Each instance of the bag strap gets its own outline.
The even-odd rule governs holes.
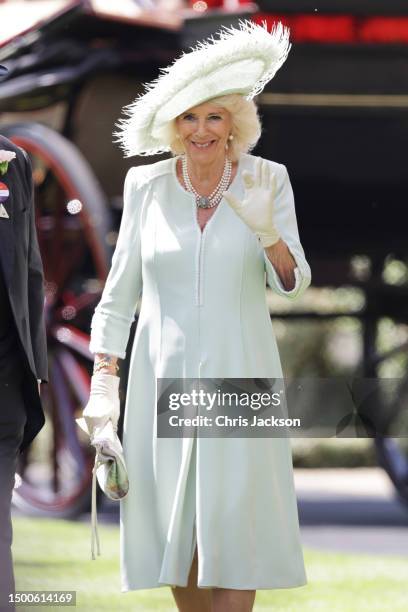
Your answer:
[[[95,541],[97,546],[97,554],[101,556],[100,548],[100,544],[98,532],[97,513],[97,508],[96,485],[97,480],[96,477],[96,472],[99,465],[97,453],[95,454],[95,460],[92,472],[92,489],[91,512],[91,554],[92,560],[95,560]]]

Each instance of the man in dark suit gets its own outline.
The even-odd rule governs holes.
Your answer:
[[[8,604],[8,594],[14,592],[15,588],[11,549],[12,538],[11,501],[18,456],[33,440],[45,422],[39,391],[41,382],[47,382],[47,352],[44,319],[44,302],[43,271],[36,233],[31,164],[26,152],[0,134],[0,597],[0,610],[14,610],[14,606]],[[0,65],[0,80],[7,70]],[[9,162],[1,163],[3,158],[10,158]]]

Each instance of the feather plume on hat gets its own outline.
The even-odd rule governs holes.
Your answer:
[[[123,149],[125,157],[163,153],[170,150],[169,146],[163,144],[162,131],[169,122],[188,109],[216,97],[233,93],[239,93],[250,99],[262,91],[266,83],[271,80],[285,61],[291,48],[289,40],[289,29],[279,22],[275,24],[269,33],[265,22],[261,26],[249,20],[241,20],[238,27],[224,27],[214,35],[183,54],[167,67],[160,70],[161,74],[156,80],[144,85],[145,92],[121,110],[127,116],[116,123],[115,142]]]

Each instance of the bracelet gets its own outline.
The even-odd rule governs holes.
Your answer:
[[[108,359],[104,358],[99,361],[95,364],[94,365],[93,372],[94,374],[102,369],[106,367],[109,368],[113,366],[112,362]],[[119,368],[118,364],[114,364],[115,369],[115,373],[118,372]]]

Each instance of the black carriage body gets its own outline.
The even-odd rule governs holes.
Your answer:
[[[403,258],[408,252],[406,204],[408,177],[405,153],[408,135],[408,46],[362,46],[326,45],[323,51],[320,47],[300,44],[293,48],[284,70],[280,72],[260,100],[266,135],[257,151],[287,164],[293,178],[302,237],[306,251],[314,260],[329,259],[346,259],[352,254],[366,254],[377,257],[392,253]],[[339,284],[346,279],[334,276],[331,281],[322,274],[321,283]],[[319,273],[313,280],[319,284]]]
[[[266,134],[257,151],[287,164],[293,180],[304,247],[314,263],[314,284],[340,284],[347,281],[347,261],[352,254],[365,254],[378,259],[390,254],[403,258],[407,256],[408,246],[405,205],[408,179],[405,157],[408,135],[408,35],[405,42],[365,42],[356,36],[354,41],[318,43],[298,42],[294,44],[285,66],[267,87],[260,99]],[[376,18],[408,18],[408,4],[400,0],[340,0],[309,2],[298,0],[288,3],[281,0],[262,0],[258,3],[263,11],[289,18],[301,15],[350,18],[350,27],[361,28],[365,20]]]

